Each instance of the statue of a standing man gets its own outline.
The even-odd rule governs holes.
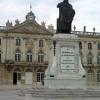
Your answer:
[[[71,7],[73,6],[69,4],[68,0],[64,0],[64,1],[58,4],[57,7],[58,9],[59,7],[59,18],[57,20],[57,33],[62,33],[69,34],[71,31],[71,26],[73,18],[75,14],[75,10]]]

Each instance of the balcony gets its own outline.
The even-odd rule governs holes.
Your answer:
[[[43,63],[40,63],[37,61],[30,62],[26,61],[19,61],[21,62],[16,62],[13,64],[18,65],[46,65],[47,66],[48,65],[48,61],[44,61]]]
[[[37,62],[39,61],[34,61],[34,64],[39,65],[48,65],[48,61],[45,61],[41,63]]]
[[[15,62],[15,65],[33,65],[34,63],[35,62],[31,62],[23,61],[18,61],[20,62]]]

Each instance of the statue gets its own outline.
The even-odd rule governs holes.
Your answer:
[[[75,14],[75,10],[71,7],[73,6],[69,4],[68,0],[64,0],[64,1],[58,4],[57,7],[58,9],[59,7],[59,18],[57,20],[57,32],[55,33],[64,33],[69,34],[71,31],[71,26],[73,18]]]

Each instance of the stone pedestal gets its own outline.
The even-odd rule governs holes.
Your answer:
[[[48,69],[46,70],[45,77],[46,75],[45,80],[45,87],[55,89],[68,89],[66,88],[73,89],[86,89],[86,88],[85,71],[83,67],[82,67],[80,54],[79,53],[79,40],[77,35],[71,34],[55,34],[52,39],[52,42],[50,48],[50,57]]]

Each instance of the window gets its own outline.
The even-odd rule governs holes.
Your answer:
[[[19,49],[17,49],[15,55],[15,60],[16,62],[20,62],[21,60],[21,53]]]
[[[97,64],[100,64],[100,52],[97,56]]]
[[[32,62],[32,51],[30,49],[27,53],[27,60],[28,62]]]
[[[21,40],[22,39],[18,38],[16,40],[16,46],[20,46],[21,44]]]
[[[38,63],[43,63],[44,61],[44,54],[41,50],[38,54]]]
[[[82,49],[82,44],[83,43],[79,42],[79,49]]]
[[[100,43],[98,43],[98,50],[100,50]]]
[[[92,64],[92,53],[90,51],[88,54],[88,64]]]
[[[100,69],[97,73],[97,82],[100,82]]]
[[[1,44],[1,37],[0,39],[0,46]]]
[[[40,69],[37,71],[37,82],[41,82],[44,81],[44,70]]]
[[[1,62],[1,52],[0,54],[0,64]]]
[[[43,40],[39,40],[39,47],[43,47]]]
[[[1,62],[1,49],[0,51],[0,64]]]
[[[87,80],[89,81],[93,81],[93,70],[91,69],[89,69],[87,75]]]
[[[88,43],[88,48],[89,50],[92,49],[92,43]]]

